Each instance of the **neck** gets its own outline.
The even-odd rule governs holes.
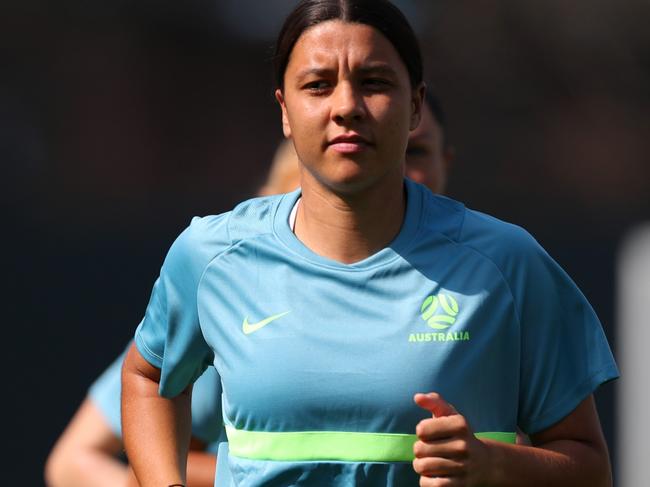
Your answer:
[[[357,262],[366,258],[384,248],[394,239],[402,226],[406,205],[401,172],[396,177],[388,178],[371,187],[352,194],[344,194],[333,192],[317,182],[308,172],[304,169],[301,182],[302,192],[301,201],[296,218],[295,234],[302,243],[319,255],[347,264]]]

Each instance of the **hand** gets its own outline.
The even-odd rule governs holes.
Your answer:
[[[423,420],[415,427],[418,440],[414,445],[415,460],[413,462],[413,468],[420,476],[420,487],[472,487],[480,484],[488,464],[489,447],[475,437],[466,419],[459,413],[437,393],[415,394],[414,400],[418,406],[432,413],[432,418]]]

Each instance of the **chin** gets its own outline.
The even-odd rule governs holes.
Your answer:
[[[350,195],[358,193],[393,179],[393,177],[399,178],[400,184],[403,178],[403,174],[400,170],[394,171],[389,168],[383,170],[375,161],[371,162],[364,161],[363,159],[355,159],[354,158],[341,158],[336,161],[332,161],[328,171],[323,171],[316,178],[323,185],[335,193],[343,195]]]
[[[343,177],[338,177],[327,182],[327,186],[336,193],[344,195],[348,195],[357,194],[376,185],[379,179],[376,175],[370,175],[363,173],[357,173],[355,174],[348,174]]]

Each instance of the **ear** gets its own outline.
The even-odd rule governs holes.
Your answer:
[[[286,106],[282,90],[278,88],[275,92],[275,97],[280,105],[282,113],[282,124],[284,136],[287,138],[291,138],[291,130],[288,118]]]
[[[417,88],[412,90],[411,109],[412,109],[411,113],[410,130],[415,130],[418,126],[421,120],[422,116],[422,110],[426,88],[425,82],[421,82]]]

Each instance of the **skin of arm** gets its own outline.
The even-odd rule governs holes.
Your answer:
[[[151,365],[141,355],[133,344],[127,353],[122,370],[122,428],[127,456],[141,487],[155,487],[166,486],[177,483],[186,484],[186,465],[191,433],[191,386],[177,396],[170,399],[162,397],[158,394],[160,370]]]
[[[416,394],[414,401],[421,407],[432,413],[433,417],[422,421],[416,426],[416,433],[419,439],[414,445],[415,458],[413,465],[416,472],[421,475],[420,483],[422,487],[457,487],[490,486],[511,487],[519,486],[534,487],[548,486],[559,487],[611,487],[612,482],[608,451],[601,429],[594,401],[591,395],[579,404],[575,410],[553,426],[530,436],[532,446],[514,445],[476,438],[465,418],[460,414],[437,393]]]
[[[216,456],[207,452],[199,451],[190,451],[188,456],[187,469],[187,487],[213,487],[215,482],[216,462]]]
[[[122,442],[113,432],[103,414],[88,396],[82,403],[63,433],[56,443],[46,462],[45,471],[45,478],[47,487],[107,487],[125,485],[127,477],[127,468],[117,457],[122,449]]]
[[[187,470],[187,487],[214,487],[216,465],[216,456],[207,452],[191,450],[188,455]],[[133,470],[129,468],[127,487],[140,487]]]

